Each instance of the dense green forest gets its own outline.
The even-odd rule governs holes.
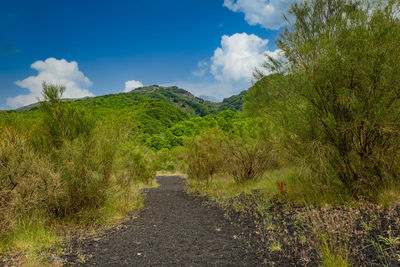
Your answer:
[[[381,221],[398,222],[392,205],[400,200],[400,72],[398,66],[400,59],[399,1],[308,0],[292,6],[286,18],[290,26],[278,37],[277,46],[281,53],[281,58],[266,57],[266,62],[255,74],[256,81],[252,87],[219,103],[205,101],[178,87],[149,86],[123,93],[76,100],[62,100],[63,87],[43,83],[43,100],[36,105],[14,111],[5,111],[0,114],[0,254],[16,250],[32,253],[40,247],[55,243],[55,234],[49,236],[49,225],[81,224],[90,225],[107,221],[141,205],[140,187],[151,184],[156,171],[186,172],[191,190],[209,196],[223,206],[230,202],[239,212],[248,208],[242,199],[256,199],[257,215],[263,217],[263,227],[272,252],[303,246],[324,266],[346,266],[363,264],[362,259],[372,257],[370,263],[389,266],[399,262],[399,226]],[[295,207],[282,217],[285,225],[275,221],[276,216],[266,209],[282,202],[278,212]],[[290,251],[300,259],[308,251]],[[295,228],[295,234],[284,236]],[[25,244],[35,244],[31,249]]]

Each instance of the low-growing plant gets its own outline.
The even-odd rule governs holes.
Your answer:
[[[321,238],[319,246],[321,254],[322,266],[327,267],[346,267],[351,266],[349,262],[349,260],[348,251],[339,244],[333,244],[329,241],[325,235],[322,235]]]

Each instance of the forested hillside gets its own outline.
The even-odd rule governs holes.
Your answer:
[[[135,105],[141,102],[147,101],[151,99],[157,99],[173,105],[184,111],[191,116],[199,116],[214,115],[221,111],[229,109],[233,111],[241,110],[244,102],[245,91],[239,95],[230,97],[223,100],[223,102],[217,103],[205,100],[195,96],[189,92],[176,86],[164,87],[156,85],[135,89],[127,93],[112,94],[75,100],[69,99],[64,100],[74,102],[79,106],[91,108],[92,107],[96,107],[95,112],[100,115],[105,113],[109,110],[136,109]],[[21,112],[29,110],[34,110],[39,107],[39,103],[33,104],[16,109],[17,112]]]

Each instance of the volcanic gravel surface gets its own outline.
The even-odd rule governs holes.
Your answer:
[[[187,195],[184,191],[185,185],[182,178],[174,176],[157,178],[160,187],[148,191],[143,208],[136,219],[125,222],[122,227],[105,232],[101,238],[85,240],[79,243],[79,253],[84,255],[85,263],[78,263],[76,255],[67,256],[68,265],[94,266],[258,266],[263,264],[262,257],[258,257],[256,243],[242,236],[249,236],[244,232],[249,231],[248,227],[243,227],[230,221],[224,217],[224,211],[217,207],[204,204],[204,198]]]

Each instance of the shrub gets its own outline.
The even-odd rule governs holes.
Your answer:
[[[83,110],[76,107],[69,103],[62,100],[62,96],[66,87],[47,84],[44,81],[43,86],[43,101],[40,102],[41,120],[42,120],[34,136],[34,142],[37,148],[46,151],[54,148],[58,149],[63,145],[64,141],[71,141],[79,137],[90,138],[96,126],[96,120]]]
[[[155,157],[156,157],[154,164],[155,164],[155,168],[158,170],[170,171],[171,172],[178,171],[183,168],[182,167],[181,165],[183,161],[183,151],[182,147],[178,146],[180,147],[175,147],[170,150],[165,149],[158,151]]]
[[[115,144],[111,144],[106,141],[98,141],[90,140],[90,142],[85,138],[78,138],[74,140],[66,142],[62,148],[58,150],[56,154],[57,162],[56,168],[60,174],[62,182],[65,186],[67,194],[61,198],[61,205],[56,209],[56,214],[60,216],[76,215],[82,210],[90,208],[94,209],[100,207],[105,202],[107,195],[107,191],[110,186],[110,179],[114,168]]]
[[[29,145],[27,132],[16,131],[15,129],[5,127],[1,127],[0,136],[0,235],[10,229],[14,227],[20,217],[33,211],[38,211],[42,210],[51,212],[53,208],[58,206],[59,197],[65,195],[64,188],[61,180],[59,174],[52,169],[53,165],[51,161],[45,157],[39,157]]]
[[[213,129],[206,131],[199,135],[188,139],[185,144],[185,156],[184,158],[187,165],[187,173],[190,178],[209,182],[213,175],[223,170],[225,160],[223,152],[224,148],[223,145],[225,142],[225,136],[219,128],[213,128]]]
[[[223,151],[225,160],[225,164],[224,166],[225,172],[233,176],[234,180],[239,183],[243,183],[248,181],[252,181],[262,176],[263,173],[268,169],[274,168],[277,162],[276,155],[273,155],[273,147],[272,140],[270,133],[269,125],[260,120],[244,118],[232,125],[232,128],[226,135]]]
[[[16,253],[21,251],[34,255],[38,254],[38,250],[43,251],[43,246],[48,246],[59,240],[52,225],[57,225],[61,219],[83,224],[94,222],[108,222],[132,209],[140,206],[140,196],[135,182],[149,182],[153,179],[154,173],[150,153],[140,150],[131,140],[135,138],[132,134],[133,123],[130,116],[121,116],[121,114],[110,114],[101,121],[96,120],[83,109],[77,109],[75,103],[60,100],[65,87],[43,84],[43,93],[44,99],[39,110],[35,111],[35,116],[12,112],[0,114],[0,254],[9,252]],[[50,235],[52,240],[48,242]]]
[[[151,160],[150,151],[142,147],[137,146],[134,142],[127,142],[123,144],[121,152],[121,161],[120,165],[126,170],[124,175],[121,177],[125,177],[125,184],[129,184],[134,181],[139,182],[143,182],[149,184],[153,181],[155,175],[155,171]]]
[[[259,177],[269,168],[271,168],[272,162],[272,145],[262,140],[247,140],[241,137],[236,137],[232,136],[226,144],[226,156],[227,162],[225,166],[225,169],[227,173],[231,174],[236,182],[241,183],[254,180]]]
[[[387,184],[397,183],[400,172],[399,158],[400,130],[399,120],[400,116],[400,72],[398,65],[400,58],[400,47],[398,43],[400,36],[400,22],[398,17],[399,1],[385,1],[309,0],[292,6],[288,18],[290,26],[281,36],[278,41],[278,47],[282,52],[282,61],[270,58],[265,67],[280,74],[266,79],[262,88],[255,88],[260,94],[249,93],[250,107],[254,110],[261,106],[281,128],[283,140],[292,155],[310,168],[318,176],[338,180],[356,197],[363,195],[369,198],[375,198],[376,189]]]
[[[20,213],[29,213],[33,208],[41,209],[58,218],[67,217],[78,217],[89,210],[97,210],[105,204],[108,198],[113,197],[115,186],[120,190],[130,190],[131,182],[125,183],[125,173],[129,171],[129,180],[151,181],[154,175],[148,156],[132,146],[123,148],[118,143],[130,138],[128,134],[130,127],[124,128],[119,120],[115,121],[106,120],[101,123],[97,122],[83,110],[79,110],[70,103],[62,102],[61,97],[65,89],[60,86],[48,85],[44,83],[43,88],[44,101],[41,102],[39,122],[32,125],[33,131],[20,127],[25,124],[21,120],[14,121],[11,116],[2,121],[0,136],[0,200],[0,211],[6,210],[10,218],[18,217]],[[7,221],[5,217],[0,215],[0,225],[6,225]]]

